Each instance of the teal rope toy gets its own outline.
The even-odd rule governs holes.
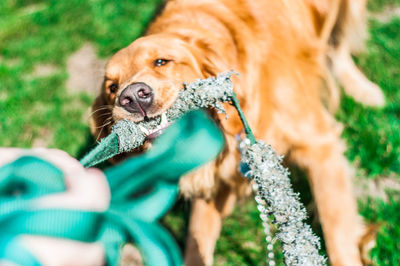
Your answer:
[[[34,200],[41,196],[65,191],[63,173],[48,162],[33,156],[25,156],[0,168],[0,261],[9,261],[20,266],[41,265],[32,254],[21,245],[19,235],[25,234],[64,238],[87,242],[99,242],[103,244],[108,265],[118,265],[120,245],[132,241],[138,245],[146,265],[168,266],[183,265],[178,246],[170,235],[157,221],[172,206],[178,194],[177,182],[182,175],[216,157],[224,146],[223,136],[215,124],[204,112],[196,111],[188,114],[168,128],[155,142],[151,150],[140,156],[129,159],[120,165],[107,169],[105,173],[111,192],[111,201],[108,209],[103,212],[95,212],[61,209],[37,209],[34,204]],[[14,197],[15,191],[19,191],[19,197]]]

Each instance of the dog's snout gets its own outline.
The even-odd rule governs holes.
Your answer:
[[[152,88],[146,84],[142,82],[138,82],[128,85],[122,92],[119,98],[119,104],[126,110],[131,113],[139,113],[146,117],[146,111],[151,105],[153,101],[154,96]]]

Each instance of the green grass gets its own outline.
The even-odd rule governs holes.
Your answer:
[[[389,9],[400,5],[400,1],[398,0],[369,0],[368,3],[368,8],[369,10],[374,12],[381,11],[385,8]]]
[[[90,42],[97,48],[99,57],[105,58],[127,45],[141,34],[161,4],[162,0],[127,0],[123,1],[91,0],[84,1],[78,0],[61,1],[55,0],[1,0],[0,5],[0,146],[30,147],[38,139],[44,142],[46,146],[63,149],[75,157],[79,157],[86,148],[94,143],[89,138],[88,117],[88,110],[94,96],[83,93],[71,93],[66,90],[67,73],[66,64],[68,57],[85,43]],[[388,104],[384,109],[366,108],[354,102],[351,98],[344,96],[337,118],[345,125],[343,136],[348,145],[347,156],[357,168],[357,174],[360,178],[377,179],[387,176],[400,180],[400,18],[396,18],[385,24],[370,20],[370,36],[366,52],[355,59],[369,78],[381,86],[385,93]],[[264,236],[254,201],[250,200],[238,205],[232,217],[226,219],[221,238],[217,242],[215,261],[217,265],[261,265],[265,260]],[[400,265],[400,248],[398,241],[400,234],[400,207],[398,194],[391,192],[387,202],[371,198],[360,202],[360,213],[369,221],[382,224],[377,236],[377,245],[370,254],[377,265]],[[189,207],[187,203],[179,202],[171,213],[163,221],[175,235],[183,248]],[[369,9],[374,12],[378,12],[388,7],[400,7],[400,0],[375,0],[369,2]],[[34,76],[35,67],[42,64],[50,65],[54,70],[51,74],[43,76]],[[304,182],[296,182],[296,188],[302,193],[305,203],[310,202],[310,193],[305,193]],[[277,251],[276,256],[279,263],[282,264],[282,255]],[[296,177],[303,176],[294,169]]]
[[[362,215],[370,221],[382,225],[376,239],[376,247],[372,248],[371,255],[372,259],[377,262],[378,265],[399,265],[400,259],[400,242],[397,240],[400,239],[400,217],[399,213],[400,207],[400,195],[398,191],[388,191],[388,201],[369,199],[365,202],[361,204]]]
[[[345,129],[343,134],[348,144],[347,156],[364,172],[364,175],[368,177],[375,177],[383,175],[389,175],[392,173],[400,173],[400,107],[399,103],[400,95],[400,74],[399,70],[400,64],[400,16],[386,24],[381,24],[375,21],[370,22],[371,39],[368,42],[368,53],[361,55],[358,59],[359,64],[369,78],[381,86],[385,94],[387,104],[385,108],[381,109],[366,108],[356,103],[350,97],[344,97],[340,110],[337,115],[338,119],[344,122]]]
[[[68,77],[66,69],[66,59],[86,42],[91,42],[98,48],[100,56],[108,56],[127,45],[141,34],[146,24],[151,20],[160,2],[159,0],[147,1],[109,1],[105,0],[83,1],[78,0],[60,1],[20,1],[6,0],[0,2],[0,146],[7,146],[30,147],[36,138],[44,138],[50,147],[60,148],[68,152],[73,156],[77,156],[87,140],[88,132],[88,122],[85,115],[93,99],[93,95],[66,93],[65,83]],[[40,77],[30,75],[37,64],[50,64],[56,69],[56,73],[48,76]]]

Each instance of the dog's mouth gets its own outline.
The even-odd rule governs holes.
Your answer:
[[[144,133],[146,137],[146,141],[152,142],[165,131],[166,128],[171,125],[167,118],[166,113],[162,113],[160,117],[161,117],[161,121],[160,121],[159,125],[156,126],[151,128],[146,128],[142,125],[138,124],[138,126],[143,133]],[[154,122],[157,122],[156,119],[152,118],[154,119],[149,119],[149,121],[154,120]]]

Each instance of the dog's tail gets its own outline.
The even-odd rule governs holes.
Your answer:
[[[325,12],[325,17],[320,36],[322,42],[335,47],[339,46],[341,41],[345,40],[348,42],[351,53],[357,53],[361,51],[365,48],[364,41],[367,35],[366,22],[366,0],[331,0],[328,6],[329,10],[320,10]]]
[[[366,0],[308,0],[317,15],[319,19],[319,23],[322,25],[318,32],[321,43],[325,50],[326,58],[324,58],[327,62],[323,64],[324,70],[324,79],[326,86],[326,91],[324,99],[330,111],[334,112],[339,105],[340,99],[340,91],[335,78],[339,78],[339,82],[342,83],[339,77],[334,76],[334,70],[339,66],[336,66],[340,60],[338,50],[346,48],[348,54],[354,54],[360,52],[365,48],[364,41],[367,35],[366,24]],[[362,85],[365,85],[365,90],[354,84],[353,89],[349,89],[345,87],[345,91],[352,96],[356,94],[375,94],[370,91],[366,76],[365,78],[361,72],[357,74],[360,79],[366,80]],[[363,100],[363,97],[353,97],[357,100],[365,104],[376,105]],[[345,59],[353,61],[350,57]],[[351,62],[355,69],[357,67]]]
[[[329,110],[333,113],[338,108],[340,101],[340,91],[331,70],[331,63],[328,57],[324,56],[329,53],[332,44],[337,40],[336,35],[342,31],[343,25],[343,15],[345,12],[345,0],[305,0],[309,6],[314,18],[316,31],[320,42],[324,50],[324,55],[321,63],[322,71],[321,75],[324,82],[324,90],[322,90],[322,98]]]

